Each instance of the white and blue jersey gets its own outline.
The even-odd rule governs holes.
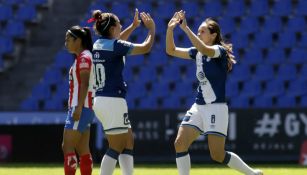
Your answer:
[[[95,75],[95,82],[96,96],[114,97],[118,97],[125,98],[127,89],[127,85],[123,79],[122,73],[124,68],[125,62],[125,56],[130,53],[134,46],[132,43],[126,41],[114,39],[110,39],[100,38],[94,43],[93,50],[93,59]]]
[[[199,82],[199,85],[197,89],[198,92],[195,103],[201,105],[215,103],[226,103],[225,94],[225,90],[227,74],[228,69],[227,66],[228,61],[227,58],[227,53],[224,47],[218,45],[214,45],[215,50],[215,54],[213,58],[211,58],[201,54],[194,46],[189,49],[189,54],[192,59],[196,60],[196,76]]]

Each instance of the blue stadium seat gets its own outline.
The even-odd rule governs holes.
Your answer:
[[[267,51],[269,51],[267,56],[265,60],[265,63],[268,64],[274,65],[278,65],[283,62],[285,62],[286,58],[286,56],[284,50],[280,48],[271,48]]]
[[[270,16],[265,18],[265,22],[264,22],[262,31],[266,31],[266,33],[271,33],[278,32],[282,31],[283,27],[281,18],[277,16]]]
[[[43,80],[44,81],[48,84],[50,85],[59,83],[60,82],[63,80],[63,76],[60,70],[55,68],[51,68],[47,70],[44,75]]]
[[[10,5],[0,4],[0,22],[6,21],[13,18],[13,11],[11,6]]]
[[[292,49],[289,57],[288,60],[289,63],[298,64],[302,64],[307,63],[307,51],[305,49],[301,48],[295,48],[293,49]]]
[[[289,86],[287,90],[287,94],[290,96],[298,97],[299,96],[307,95],[307,80],[305,79],[297,79],[295,80],[290,83],[289,82]]]
[[[300,107],[307,107],[307,96],[303,96],[302,98],[301,96]]]
[[[140,99],[140,103],[138,107],[138,108],[143,109],[156,109],[158,108],[158,104],[157,100],[158,102],[157,98],[151,95],[152,96],[147,97],[149,98],[144,98]]]
[[[206,1],[204,8],[204,10],[203,11],[207,13],[205,13],[207,17],[216,17],[214,18],[221,16],[223,12],[223,7],[221,3],[221,1],[217,0],[213,0],[215,1]]]
[[[157,80],[157,76],[156,78],[157,73],[155,67],[151,66],[143,66],[141,67],[140,68],[140,69],[137,80],[140,82],[144,83],[153,82]]]
[[[144,63],[144,55],[136,55],[134,56],[130,56],[126,57],[126,66],[130,67],[139,66],[143,65]]]
[[[264,64],[260,65],[258,65],[254,74],[253,79],[255,80],[262,81],[266,81],[274,79],[274,73],[273,66]]]
[[[275,97],[285,94],[285,84],[283,80],[279,79],[272,79],[274,80],[267,81],[266,84],[266,88],[264,90],[263,94],[266,96],[271,97]]]
[[[118,19],[123,19],[127,18],[129,19],[134,16],[134,8],[133,10],[129,8],[129,4],[127,3],[113,3],[111,12],[115,14],[120,18]]]
[[[244,84],[243,88],[240,94],[240,96],[245,97],[255,97],[261,94],[262,92],[261,85],[259,81],[252,80],[250,81],[245,81]]]
[[[297,5],[296,8],[296,15],[307,16],[307,10],[306,12],[307,6],[307,1],[303,0],[299,0]]]
[[[255,65],[263,63],[263,57],[262,50],[260,49],[255,48],[251,48],[251,49],[246,51],[245,54],[245,55],[242,60],[242,63],[250,65]]]
[[[254,48],[259,48],[263,49],[272,47],[273,42],[272,39],[272,34],[269,32],[265,31],[265,28],[264,31],[261,32],[254,36],[256,37],[254,41],[255,42],[252,42]]]
[[[32,5],[23,5],[21,6],[20,6],[16,13],[15,17],[17,20],[26,21],[30,21],[35,22],[37,14],[35,7]]]
[[[32,96],[38,100],[45,100],[50,99],[51,95],[51,91],[49,85],[43,82],[41,82],[34,86],[34,88],[32,90]]]
[[[239,94],[239,89],[238,82],[234,81],[231,81],[229,78],[226,84],[226,96],[229,98],[237,97]]]
[[[13,20],[9,20],[6,26],[5,31],[5,35],[6,33],[8,37],[9,36],[13,38],[15,37],[16,38],[23,38],[27,37],[24,35],[26,35],[24,23],[20,21]]]
[[[176,10],[176,8],[175,4],[170,2],[165,1],[161,1],[158,3],[159,5],[157,8],[157,12],[156,16],[160,17],[164,19],[170,19],[173,15]],[[187,14],[188,16],[188,11]]]
[[[302,79],[306,79],[307,81],[307,64],[304,64],[301,68],[300,74],[299,78]]]
[[[170,66],[165,66],[163,70],[163,72],[161,76],[162,76],[164,80],[169,81],[176,81],[180,79],[181,77],[180,67],[176,66],[178,65],[171,64]]]
[[[180,100],[180,99],[176,94],[174,95],[173,95],[163,98],[163,108],[170,109],[177,109],[181,107]]]
[[[145,96],[147,92],[145,86],[145,84],[143,82],[137,81],[136,82],[128,84],[128,90],[127,94],[129,94],[130,98],[141,98]]]
[[[307,47],[307,33],[306,32],[302,32],[301,35],[301,37],[299,41],[298,42],[298,46],[300,47],[304,47],[302,48]]]
[[[243,34],[249,34],[258,32],[260,27],[258,19],[255,17],[246,17],[242,19],[240,27],[240,31],[239,32]]]
[[[272,8],[272,14],[278,16],[290,16],[288,15],[292,13],[292,4],[291,0],[275,0],[275,2]]]
[[[240,17],[245,15],[245,9],[246,9],[245,5],[244,0],[229,0],[226,8],[225,14],[227,14],[227,16],[234,17]]]
[[[175,88],[172,93],[173,94],[178,95],[176,96],[181,97],[192,98],[195,94],[196,90],[194,89],[193,88],[193,81],[189,80],[185,80],[187,81],[183,81],[177,82],[175,84]]]
[[[160,98],[166,97],[171,93],[170,91],[169,82],[165,81],[161,81],[163,82],[157,82],[153,84],[152,83],[151,95],[155,97]]]
[[[124,68],[123,74],[124,80],[129,83],[135,80],[135,76],[133,72],[133,69],[131,67],[127,66]]]
[[[25,4],[27,0],[5,0],[5,4],[12,5],[17,6],[15,5]]]
[[[235,98],[231,98],[230,101],[230,105],[228,105],[232,108],[249,108],[250,106],[249,102],[249,98],[248,97],[238,96]]]
[[[291,96],[288,96],[285,95],[281,96],[277,98],[277,102],[276,106],[279,107],[284,108],[288,108],[295,107],[296,106],[296,102],[295,97]]]
[[[233,18],[231,17],[224,17],[218,21],[222,31],[221,30],[222,34],[226,35],[227,34],[233,34],[231,33],[235,32],[236,28],[235,22]]]
[[[68,52],[66,51],[68,50],[62,50],[58,52],[55,57],[55,67],[60,68],[64,68],[69,69],[72,65],[74,61],[74,56]]]
[[[7,54],[12,53],[14,48],[12,38],[7,37],[3,36],[0,35],[0,54]]]
[[[40,5],[38,6],[44,5],[48,3],[48,0],[27,0],[27,3],[31,5]]]
[[[237,64],[239,65],[235,65],[233,69],[230,74],[231,74],[231,79],[235,81],[244,81],[250,79],[250,77],[251,75],[249,66],[248,66],[244,64]]]
[[[141,12],[149,12],[150,13],[151,12],[153,8],[150,3],[146,3],[142,2],[144,3],[137,4],[135,8],[138,8],[138,11]]]
[[[276,47],[283,49],[284,48],[291,48],[296,45],[296,37],[295,33],[286,31],[287,32],[280,32],[279,35],[279,40],[276,44]]]
[[[278,70],[277,74],[279,78],[285,81],[290,81],[296,79],[297,75],[297,71],[295,66],[291,64],[287,64],[285,65],[281,65]]]
[[[273,107],[273,101],[271,97],[267,96],[259,95],[261,96],[258,96],[254,98],[254,102],[253,107],[258,108],[269,108]]]
[[[265,16],[269,14],[269,5],[268,0],[252,0],[251,3],[250,9],[249,12],[249,16],[258,17]]]
[[[295,16],[293,17],[288,20],[287,27],[287,32],[302,32],[306,31],[306,22],[304,18],[304,17],[299,16]]]
[[[21,110],[28,111],[37,111],[39,108],[37,99],[33,97],[31,97],[26,99],[21,103],[20,108]]]
[[[64,110],[64,108],[63,101],[59,99],[55,98],[52,98],[48,100],[45,100],[44,107],[43,109],[48,111],[59,110]]]
[[[232,44],[233,42],[234,47],[241,49],[244,49],[248,47],[249,45],[248,35],[246,34],[241,33],[237,32],[233,34],[232,33],[231,40]]]
[[[168,61],[169,61],[169,57],[164,54],[159,53],[161,52],[154,51],[156,52],[152,52],[149,54],[148,61],[152,66],[163,66],[167,65]],[[174,59],[173,57],[172,59]]]
[[[186,11],[187,15],[187,17],[194,18],[199,16],[200,8],[199,10],[199,5],[198,3],[193,1],[188,1],[190,2],[185,2],[181,5],[183,5],[182,8],[182,9]],[[170,15],[169,19],[171,17]]]

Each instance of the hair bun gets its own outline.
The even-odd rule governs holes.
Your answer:
[[[92,16],[96,21],[97,19],[97,21],[102,19],[102,12],[99,10],[94,10],[92,14]]]

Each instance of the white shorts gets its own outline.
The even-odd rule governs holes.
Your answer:
[[[185,116],[182,121],[181,126],[190,126],[195,128],[201,132],[201,134],[207,135],[208,134],[215,134],[223,136],[227,136],[228,124],[228,107],[226,103],[216,103],[203,105],[199,105],[195,103],[194,103],[190,109],[187,112]]]
[[[104,129],[105,133],[110,135],[126,133],[128,132],[128,128],[131,128],[130,122],[128,116],[128,109],[126,101],[124,98],[110,97],[95,97],[94,100],[93,109],[95,113],[95,114],[102,124]]]

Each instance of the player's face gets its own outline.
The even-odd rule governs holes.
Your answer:
[[[66,34],[65,41],[65,46],[70,53],[75,53],[76,47],[76,39],[73,37],[67,32]]]
[[[122,27],[118,18],[116,18],[116,26],[114,26],[114,37],[118,39],[120,36],[120,32],[121,34]]]
[[[202,23],[199,28],[198,31],[197,35],[201,41],[202,40],[205,44],[209,45],[213,45],[212,44],[215,38],[215,35],[210,33],[210,32],[206,23]]]

